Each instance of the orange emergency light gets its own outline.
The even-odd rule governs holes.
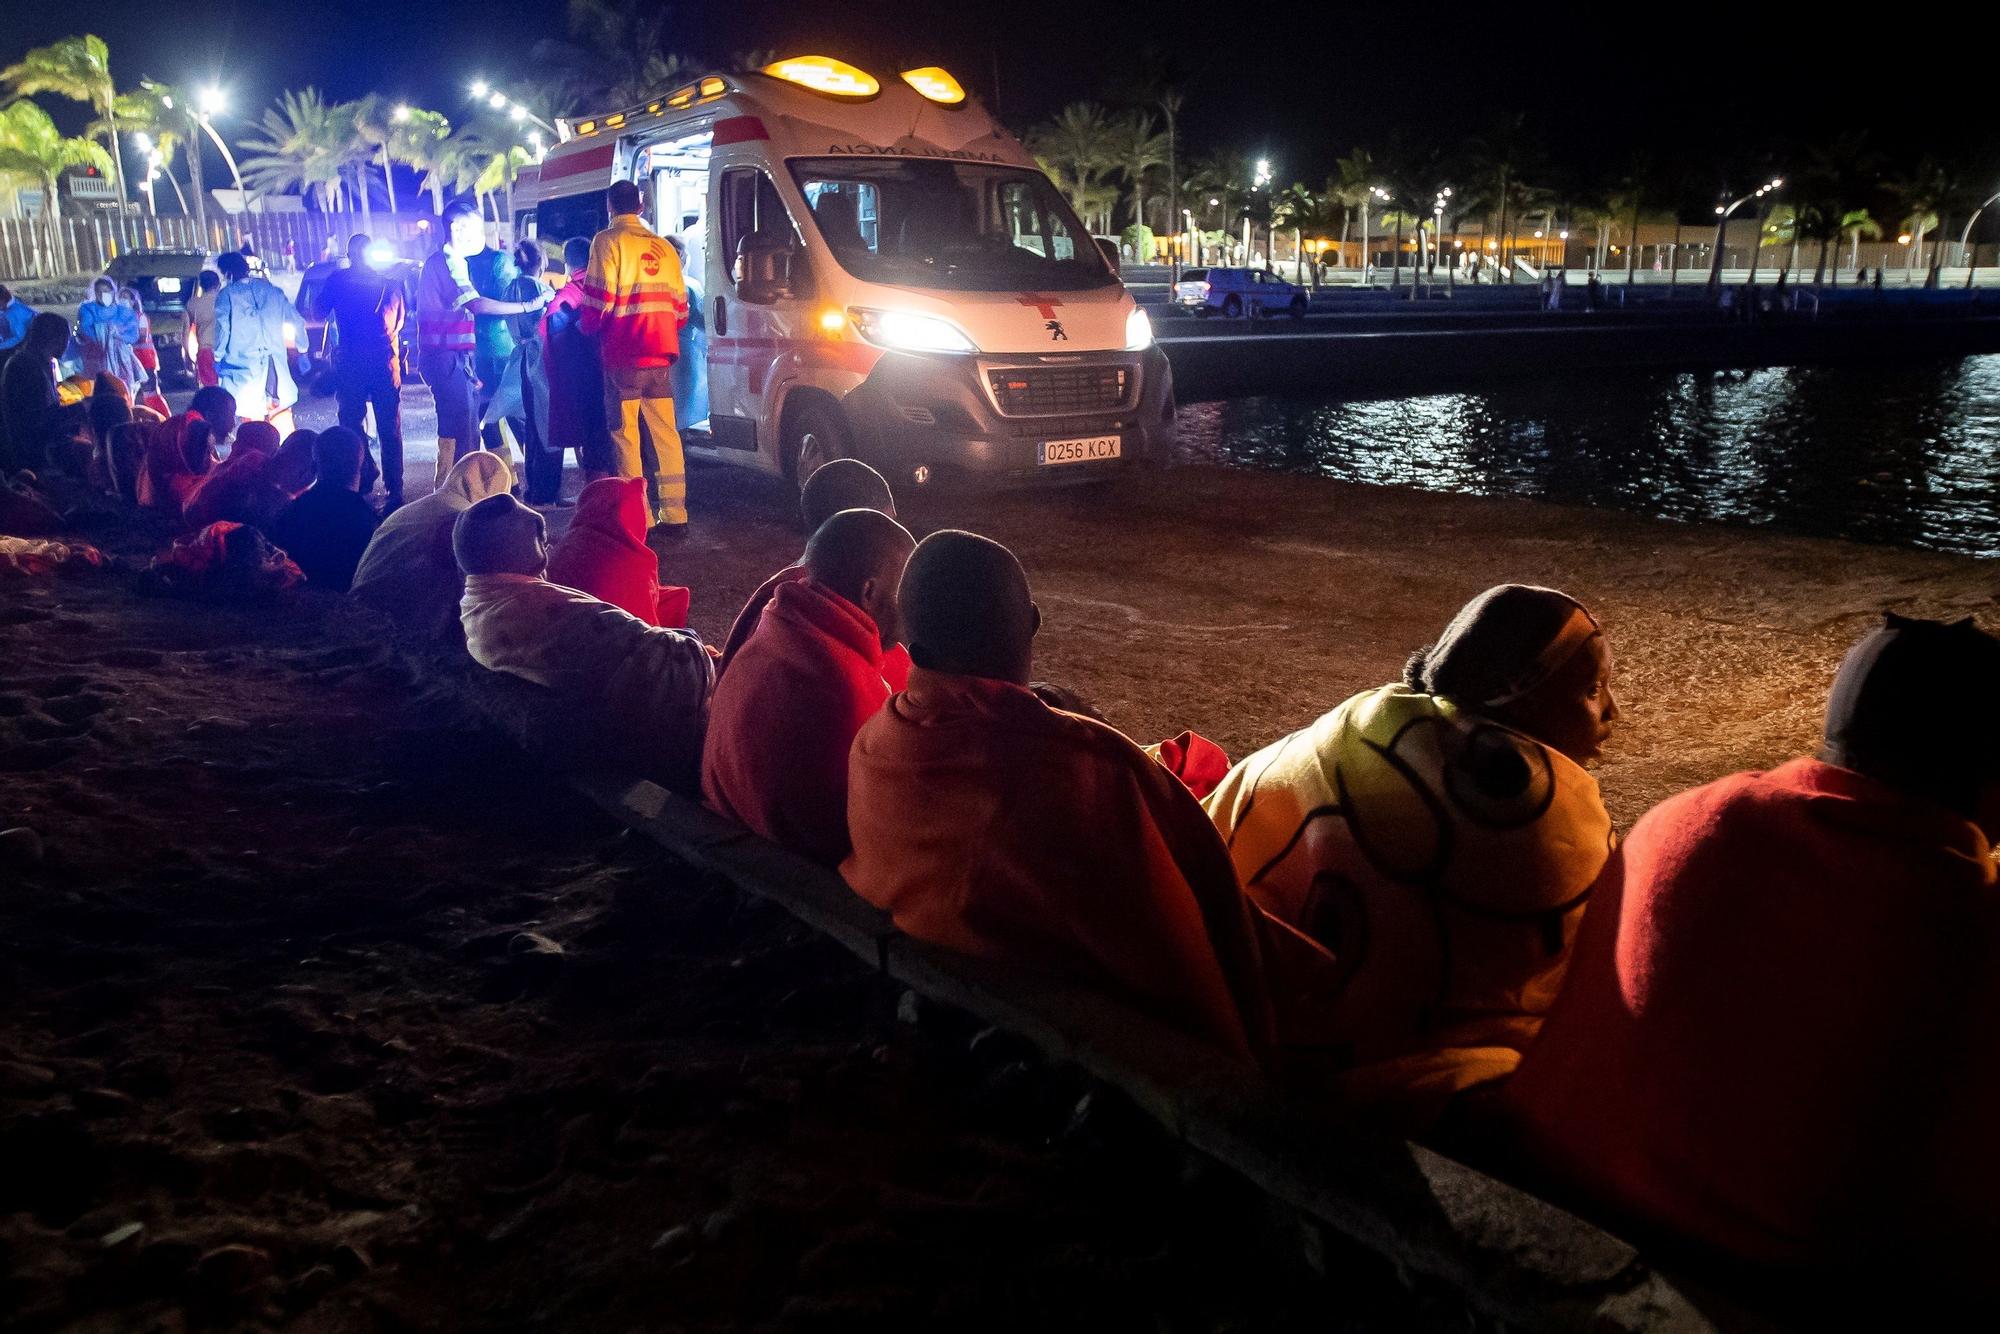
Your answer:
[[[875,96],[880,90],[879,80],[850,64],[830,57],[811,55],[783,59],[763,68],[762,73],[832,96],[860,98]]]
[[[965,90],[951,74],[943,68],[934,66],[904,71],[900,76],[907,84],[928,100],[944,105],[958,105],[966,99]]]

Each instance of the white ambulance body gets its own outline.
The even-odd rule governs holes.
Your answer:
[[[1171,372],[1145,318],[1106,257],[1028,153],[937,68],[877,79],[839,62],[810,56],[747,74],[711,75],[628,112],[582,120],[515,190],[544,243],[589,236],[606,224],[605,191],[614,180],[634,180],[647,192],[650,226],[684,241],[693,307],[676,376],[677,411],[690,454],[802,479],[829,457],[858,456],[902,486],[957,475],[989,483],[1081,480],[1144,461],[1165,461],[1175,431]]]

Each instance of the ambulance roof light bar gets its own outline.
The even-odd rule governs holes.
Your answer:
[[[961,104],[966,100],[965,90],[951,74],[943,68],[934,66],[903,71],[900,76],[907,84],[928,100],[942,105],[953,106]]]
[[[848,63],[829,57],[814,55],[783,59],[763,68],[762,73],[831,96],[853,98],[873,97],[880,92],[880,83],[875,77]]]

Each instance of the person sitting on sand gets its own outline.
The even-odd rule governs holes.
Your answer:
[[[833,514],[850,509],[873,509],[893,519],[898,516],[890,486],[878,471],[856,459],[837,459],[825,463],[811,474],[801,492],[801,513],[808,536],[816,532]],[[736,618],[723,645],[721,669],[725,674],[735,655],[747,641],[778,587],[807,577],[803,561],[776,572],[755,591]],[[901,691],[907,683],[910,663],[907,652],[899,642],[886,647],[881,672],[893,691]]]
[[[1596,759],[1619,713],[1609,687],[1610,653],[1596,619],[1574,599],[1550,589],[1508,584],[1482,593],[1457,614],[1438,642],[1411,658],[1404,682],[1356,694],[1311,725],[1240,761],[1205,802],[1248,893],[1266,909],[1319,941],[1340,961],[1345,980],[1333,1023],[1350,1065],[1342,1089],[1363,1114],[1406,1134],[1431,1126],[1459,1092],[1511,1073],[1554,998],[1589,889],[1611,850],[1611,821],[1586,765]]]
[[[114,455],[136,456],[138,462],[136,494],[139,505],[179,518],[215,459],[211,428],[201,413],[191,410],[156,424],[131,423],[114,429]]]
[[[503,455],[480,449],[460,456],[440,488],[390,513],[377,528],[357,568],[351,590],[356,598],[385,612],[401,626],[426,639],[456,638],[460,635],[459,604],[464,592],[464,579],[452,550],[453,526],[458,515],[486,498],[510,492],[515,483],[514,474]]]
[[[280,513],[270,529],[270,538],[298,564],[311,587],[343,592],[349,590],[359,562],[375,530],[379,518],[359,491],[365,443],[356,431],[336,426],[320,433],[313,446],[315,483]]]
[[[34,315],[22,342],[0,372],[0,476],[10,476],[17,471],[45,468],[61,446],[78,428],[81,409],[63,407],[58,396],[55,362],[70,341],[69,320],[51,311]]]
[[[850,849],[847,827],[848,757],[855,735],[891,695],[880,669],[885,650],[899,639],[898,588],[915,539],[879,509],[852,509],[835,514],[814,533],[805,550],[806,577],[779,585],[729,672],[719,677],[703,754],[702,793],[709,807],[814,860],[836,866]]]
[[[1543,1171],[1626,1220],[1665,1227],[1738,1259],[1785,1266],[1858,1260],[1873,1273],[1977,1251],[1971,1271],[1989,1274],[2000,1157],[1991,1129],[2000,1116],[1994,924],[2000,917],[1992,841],[2000,832],[2000,731],[1989,710],[1941,708],[1942,691],[1979,699],[2000,682],[2000,641],[1972,626],[1890,617],[1849,651],[1832,686],[1820,756],[1730,776],[1669,798],[1640,819],[1598,880],[1563,992],[1499,1104],[1519,1148]]]
[[[169,550],[155,557],[139,581],[140,592],[210,602],[224,603],[265,598],[299,587],[305,579],[298,567],[257,528],[231,522],[218,522],[176,539]]]
[[[861,727],[850,754],[848,820],[853,850],[840,869],[847,883],[915,939],[1104,989],[1240,1059],[1262,1061],[1289,1038],[1294,1006],[1310,1007],[1331,963],[1323,951],[1257,912],[1241,892],[1220,839],[1188,789],[1145,751],[1107,724],[1053,707],[1031,690],[1033,640],[1041,621],[1021,565],[1003,545],[967,532],[946,529],[919,542],[904,571],[899,600],[913,667],[908,685]]]
[[[212,469],[185,503],[182,516],[190,529],[198,530],[216,522],[228,521],[255,526],[268,533],[277,516],[292,499],[274,483],[274,465],[280,446],[278,430],[268,422],[248,422],[240,426],[228,458]]]
[[[570,738],[580,759],[602,765],[630,767],[684,794],[697,790],[700,750],[714,676],[713,659],[699,637],[688,631],[650,626],[618,607],[546,580],[547,530],[543,516],[508,493],[481,501],[457,516],[453,536],[453,551],[466,578],[460,613],[469,653],[483,667],[552,689],[582,722]]]
[[[572,522],[551,548],[548,577],[551,581],[598,597],[655,626],[685,627],[692,594],[686,587],[660,585],[658,555],[645,543],[648,515],[644,478],[600,478],[589,483],[578,496]]]

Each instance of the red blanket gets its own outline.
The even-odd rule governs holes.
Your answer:
[[[1824,1261],[1925,1220],[1942,1223],[1936,1201],[1953,1191],[1951,1155],[1932,1151],[1940,1109],[1958,1083],[1994,1059],[1961,1039],[1979,975],[1993,970],[1994,867],[1979,829],[1943,808],[1908,798],[1858,773],[1803,759],[1769,772],[1738,774],[1670,799],[1644,817],[1606,867],[1591,898],[1564,988],[1504,1097],[1523,1146],[1543,1166],[1615,1211],[1671,1228],[1736,1256],[1766,1262]],[[1999,1180],[1974,1186],[1990,1225]],[[1982,1119],[1990,1143],[1996,1108],[1989,1104]]]
[[[778,588],[804,579],[807,573],[801,564],[782,569],[769,578],[752,595],[735,620],[724,643],[719,671],[725,672],[739,649],[747,642]],[[907,650],[899,643],[890,646],[883,654],[881,673],[893,694],[907,689],[911,665]]]
[[[602,478],[584,487],[569,527],[552,547],[547,578],[550,582],[585,592],[619,607],[651,625],[685,629],[692,594],[686,587],[660,585],[658,555],[644,542],[649,520],[644,481],[639,478]]]
[[[712,697],[702,768],[702,792],[709,806],[771,839],[828,865],[837,864],[849,849],[847,824],[848,756],[854,736],[891,694],[880,673],[882,655],[876,623],[853,603],[811,581],[803,580],[781,586]]]

